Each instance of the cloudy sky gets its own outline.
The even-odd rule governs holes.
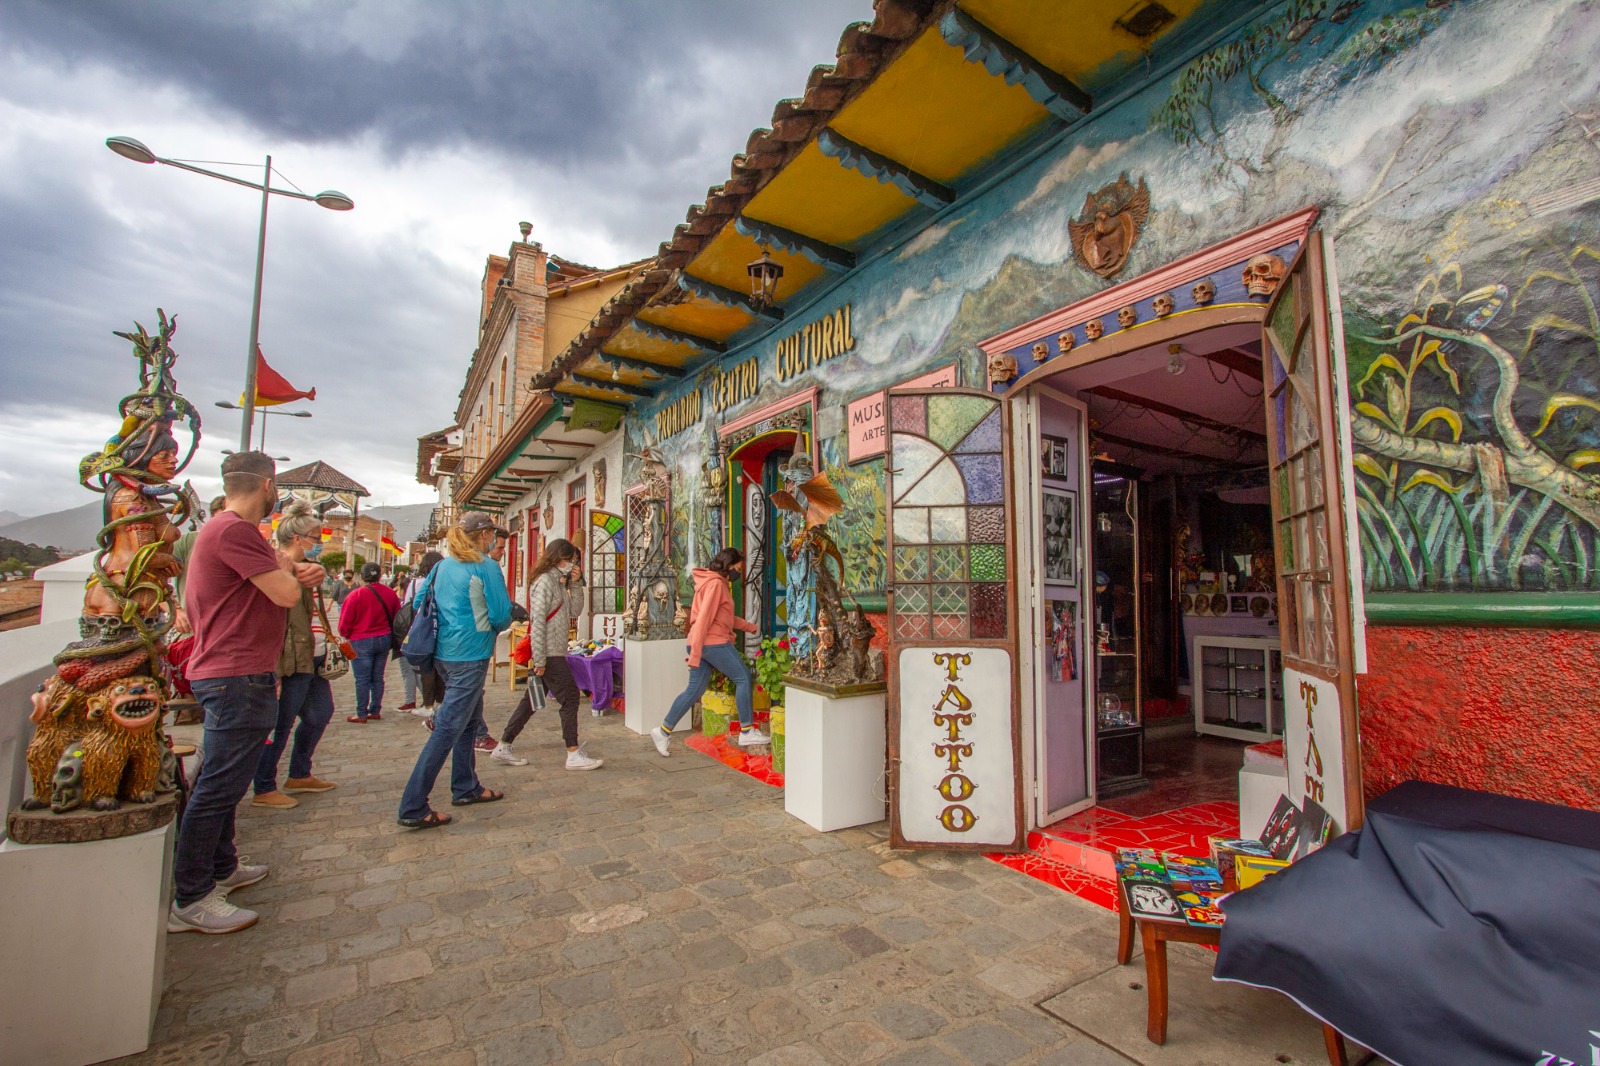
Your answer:
[[[156,153],[257,180],[269,151],[279,178],[311,193],[335,187],[358,204],[347,214],[280,197],[270,206],[260,343],[270,363],[300,388],[317,388],[313,419],[269,418],[267,449],[298,464],[322,458],[372,489],[373,503],[400,504],[432,499],[414,480],[415,437],[449,424],[476,336],[476,293],[486,254],[503,254],[525,218],[549,251],[600,266],[650,255],[710,185],[726,179],[728,162],[781,97],[800,95],[811,67],[830,60],[845,25],[871,17],[871,0],[450,0],[290,0],[93,3],[5,0],[0,18],[0,218],[7,219],[0,266],[0,509],[34,515],[87,501],[75,478],[76,462],[115,429],[115,401],[137,385],[126,344],[110,334],[139,320],[154,329],[157,305],[177,314],[178,385],[207,418],[201,452],[188,472],[205,498],[215,487],[220,448],[237,446],[239,415],[210,405],[239,399],[245,366],[259,201],[251,191],[171,168],[132,164],[103,147],[113,133],[140,138]]]

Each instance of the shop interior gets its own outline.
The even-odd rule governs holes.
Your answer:
[[[1046,658],[1045,714],[1076,697],[1079,715],[1090,714],[1095,755],[1097,806],[1139,817],[1238,797],[1238,774],[1245,747],[1282,737],[1282,697],[1259,327],[1245,324],[1218,328],[1103,360],[1053,377],[1040,392]],[[1088,463],[1078,466],[1054,450],[1074,447],[1053,437],[1067,415],[1088,420]],[[1083,573],[1051,561],[1064,550],[1061,531],[1068,526],[1084,531]],[[1069,411],[1048,399],[1051,392],[1076,398],[1086,409]],[[1079,648],[1083,666],[1061,662],[1067,644]],[[1082,687],[1062,684],[1070,675],[1088,683]],[[1070,512],[1076,505],[1086,511],[1075,524]],[[1090,491],[1073,491],[1086,475]],[[1076,641],[1062,629],[1082,627]]]

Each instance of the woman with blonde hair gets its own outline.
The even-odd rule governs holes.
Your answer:
[[[337,786],[312,775],[312,756],[335,710],[330,683],[318,673],[327,650],[320,591],[302,587],[300,602],[288,609],[288,621],[276,671],[279,678],[278,715],[275,729],[261,753],[254,781],[253,806],[284,810],[296,807],[299,801],[288,793],[324,792]],[[281,550],[296,563],[315,560],[322,550],[322,521],[306,501],[294,500],[280,516],[275,537]],[[293,743],[288,776],[281,791],[275,780],[283,749],[288,745],[292,729]]]
[[[577,715],[580,694],[566,660],[568,636],[574,615],[581,609],[581,570],[579,549],[570,541],[559,537],[549,542],[532,570],[529,612],[529,671],[542,679],[552,698],[558,702],[563,739],[567,750],[566,770],[585,771],[601,768],[603,759],[589,757],[578,740]],[[513,742],[533,712],[531,697],[525,692],[490,758],[513,765],[527,763],[512,752]]]
[[[444,680],[444,693],[433,719],[434,727],[423,747],[400,802],[398,823],[405,828],[423,829],[448,825],[451,817],[430,809],[430,793],[447,756],[452,759],[451,790],[454,807],[503,800],[505,794],[482,786],[476,774],[472,725],[480,702],[497,635],[510,625],[511,607],[502,570],[488,554],[498,534],[508,535],[485,512],[468,512],[447,534],[447,556],[429,573],[425,595],[433,596],[437,629],[434,665]]]

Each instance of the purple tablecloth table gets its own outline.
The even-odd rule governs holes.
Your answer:
[[[623,677],[623,653],[621,648],[613,646],[601,649],[592,655],[572,653],[567,655],[567,661],[577,687],[590,693],[592,709],[598,711],[606,709],[614,689]]]

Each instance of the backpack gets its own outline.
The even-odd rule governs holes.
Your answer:
[[[435,584],[431,581],[421,603],[413,612],[409,605],[403,607],[401,612],[414,615],[409,621],[401,650],[401,654],[419,675],[431,673],[434,668],[434,661],[437,645],[438,628],[437,609],[435,599]]]

